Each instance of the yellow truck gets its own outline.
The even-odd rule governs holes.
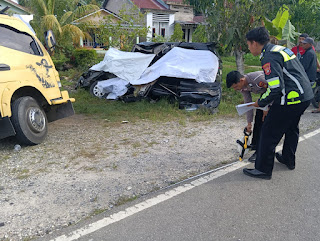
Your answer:
[[[43,142],[47,135],[48,129],[48,122],[54,121],[74,114],[72,103],[74,99],[69,97],[68,91],[60,91],[61,84],[58,73],[47,50],[41,43],[32,30],[23,21],[18,18],[10,16],[4,14],[0,14],[0,116],[0,140],[9,136],[15,136],[20,143],[30,145],[34,145]],[[49,50],[55,45],[55,41],[51,31],[46,32],[47,47]]]

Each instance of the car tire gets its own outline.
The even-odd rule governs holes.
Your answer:
[[[97,86],[98,81],[95,81],[90,87],[90,93],[94,96],[99,98],[103,98],[106,97],[106,94],[101,92]]]
[[[42,109],[34,98],[28,96],[26,97],[21,97],[14,101],[12,108],[12,115],[11,120],[16,132],[16,137],[21,144],[34,145],[39,144],[43,142],[47,135],[48,129],[48,123],[46,115],[43,109]]]

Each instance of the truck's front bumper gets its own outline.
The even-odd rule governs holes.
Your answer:
[[[75,112],[74,111],[73,107],[72,102],[76,102],[74,98],[70,98],[68,92],[66,91],[61,91],[61,98],[51,100],[52,105],[50,105],[48,109],[46,111],[47,118],[49,122],[51,122],[60,119],[70,116],[74,115]]]
[[[48,122],[51,122],[60,119],[70,116],[74,115],[75,112],[74,111],[73,106],[70,99],[65,103],[52,105],[48,108],[50,109],[46,111]]]
[[[14,136],[16,133],[9,117],[0,118],[0,139],[2,139],[10,136]]]

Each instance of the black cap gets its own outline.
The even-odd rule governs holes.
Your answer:
[[[314,45],[314,40],[310,37],[308,37],[306,38],[300,42],[305,43],[309,44]]]
[[[299,37],[303,37],[306,38],[310,36],[306,33],[301,33],[303,34],[299,35]]]

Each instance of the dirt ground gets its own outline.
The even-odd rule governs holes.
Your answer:
[[[218,119],[214,117],[211,121],[199,122],[175,122],[159,123],[144,121],[137,123],[123,122],[114,125],[105,120],[97,120],[80,115],[49,123],[49,135],[45,142],[36,146],[22,146],[20,152],[14,149],[16,142],[14,138],[9,138],[0,141],[0,240],[16,240],[41,236],[75,223],[100,212],[109,210],[116,206],[189,177],[215,168],[221,165],[237,160],[238,153],[235,139],[241,138],[243,129],[246,124],[245,117],[225,119]],[[306,132],[320,127],[320,115],[311,114],[311,106],[302,118],[300,126],[301,132]]]

